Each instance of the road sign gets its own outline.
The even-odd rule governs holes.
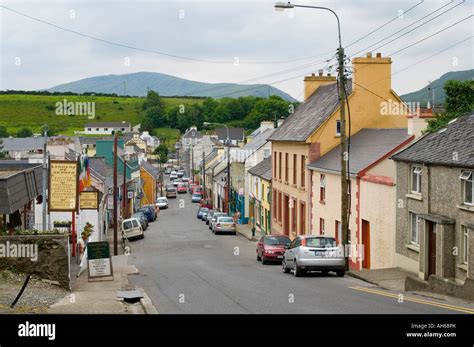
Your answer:
[[[89,279],[94,278],[106,277],[113,276],[113,269],[110,254],[109,244],[105,241],[106,242],[89,242],[87,246],[88,270],[89,275]]]

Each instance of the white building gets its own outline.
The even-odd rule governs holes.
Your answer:
[[[120,122],[102,122],[86,123],[84,127],[84,134],[102,135],[106,135],[106,134],[110,135],[119,131],[124,132],[131,132],[131,124],[125,121]]]

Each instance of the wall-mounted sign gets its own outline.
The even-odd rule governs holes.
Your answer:
[[[78,165],[77,161],[50,161],[49,170],[49,177],[48,202],[49,211],[76,211],[78,206]]]
[[[113,195],[108,195],[107,198],[107,209],[111,210],[112,209],[114,208],[114,204]]]
[[[134,191],[128,191],[128,199],[133,199]]]
[[[99,204],[99,196],[98,191],[82,191],[80,194],[79,198],[80,202],[80,209],[87,210],[98,210]]]
[[[92,278],[104,277],[113,276],[113,271],[110,253],[109,245],[107,241],[103,242],[89,242],[87,246],[87,253],[88,265],[89,279]]]

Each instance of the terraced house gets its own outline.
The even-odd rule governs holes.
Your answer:
[[[318,75],[312,75],[304,78],[305,100],[268,139],[272,142],[272,232],[293,237],[298,234],[312,233],[310,217],[311,202],[311,181],[307,166],[340,144],[340,118],[339,99],[335,76],[324,76],[321,70]],[[374,57],[369,52],[366,57],[360,57],[352,59],[353,71],[352,80],[348,81],[346,87],[350,109],[351,133],[354,134],[364,128],[407,128],[406,112],[400,112],[400,108],[393,112],[394,108],[384,107],[385,103],[403,104],[401,100],[391,87],[391,57],[382,57],[379,53]]]

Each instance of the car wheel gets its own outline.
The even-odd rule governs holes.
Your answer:
[[[261,261],[261,257],[259,255],[257,251],[257,261]]]
[[[263,253],[261,259],[262,265],[266,265],[267,264],[267,260],[265,260],[264,255],[263,257]]]
[[[297,263],[295,259],[294,266],[294,273],[293,273],[295,277],[300,277],[302,276],[302,272],[301,268],[297,265]]]
[[[345,270],[339,270],[337,271],[336,272],[336,273],[338,277],[344,277],[345,273]]]
[[[282,264],[282,272],[285,273],[289,273],[290,271],[290,270],[286,265],[285,261],[283,259]]]

